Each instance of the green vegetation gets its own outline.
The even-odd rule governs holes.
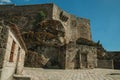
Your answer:
[[[40,22],[44,20],[46,16],[44,12],[43,11],[39,11],[36,16],[35,19],[34,25],[35,23],[35,25]]]

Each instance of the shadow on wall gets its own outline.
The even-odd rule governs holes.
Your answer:
[[[60,62],[59,64],[58,60],[52,59],[50,59],[43,68],[48,69],[61,69]]]
[[[114,61],[114,69],[120,69],[120,61]]]

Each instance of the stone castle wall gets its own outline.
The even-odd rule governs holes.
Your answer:
[[[91,40],[90,24],[88,23],[90,23],[88,19],[83,18],[79,18],[70,14],[69,14],[56,6],[55,4],[42,4],[38,5],[27,5],[23,6],[7,5],[0,5],[0,18],[11,21],[17,24],[23,31],[30,30],[34,27],[32,23],[34,22],[36,14],[41,11],[43,11],[45,13],[46,17],[46,19],[51,19],[60,21],[63,25],[65,29],[66,35],[65,33],[66,43],[69,43],[72,39],[72,41],[80,37],[85,38]]]
[[[18,25],[19,28],[20,26],[20,30],[23,31],[28,31],[32,29],[33,27],[33,23],[35,22],[36,16],[40,11],[43,11],[45,13],[46,17],[46,19],[51,19],[52,15],[52,10],[53,4],[43,4],[41,5],[28,5],[22,6],[8,5],[4,6],[6,5],[0,5],[0,18],[4,19],[8,21],[10,21]]]
[[[55,5],[53,7],[53,17],[51,17],[55,20],[57,20],[61,22],[65,30],[65,39],[67,44],[68,44],[71,38],[71,34],[70,23],[70,14],[69,14],[62,10],[58,7]],[[69,19],[64,20],[64,16],[66,18],[67,17]],[[61,16],[60,17],[60,15],[61,15]]]
[[[69,17],[68,21],[62,21],[60,18],[60,14],[62,11],[61,9],[54,5],[53,7],[53,4],[45,4],[41,5],[32,5],[20,6],[10,5],[2,6],[1,4],[0,9],[0,17],[3,19],[11,21],[14,23],[16,23],[23,33],[23,31],[28,31],[32,29],[32,28],[36,26],[33,26],[33,23],[35,19],[36,14],[40,11],[43,11],[45,13],[46,17],[46,19],[51,19],[60,21],[63,25],[65,29],[66,34],[65,35],[66,43],[70,43],[69,42],[71,39],[71,34],[72,34],[70,26],[70,14],[69,14],[65,12],[63,13],[68,15],[66,16]],[[9,13],[10,14],[8,14],[5,13]],[[3,14],[7,14],[6,15],[5,15]]]
[[[92,40],[91,32],[90,25],[90,20],[89,19],[81,18],[77,18],[76,22],[77,20],[77,27],[76,25],[77,29],[77,38],[81,38],[79,37],[84,38],[90,40]]]
[[[7,5],[1,5],[0,8],[0,16],[1,18],[12,22],[18,25],[18,26],[21,31],[21,33],[26,32],[32,31],[33,27],[35,30],[36,26],[36,23],[34,26],[35,19],[36,21],[36,16],[39,11],[43,11],[44,12],[46,16],[44,21],[50,20],[52,20],[52,23],[53,23],[56,21],[62,25],[55,25],[57,26],[50,24],[52,25],[46,25],[48,26],[44,29],[48,34],[47,29],[50,27],[54,27],[58,26],[59,28],[63,27],[65,31],[54,29],[49,32],[59,31],[65,34],[65,36],[61,36],[57,35],[57,39],[58,37],[60,41],[56,43],[56,38],[50,41],[51,40],[44,40],[44,42],[48,43],[52,43],[53,41],[53,44],[57,45],[57,48],[56,48],[52,45],[49,46],[49,47],[45,45],[39,46],[37,44],[37,50],[34,50],[38,53],[41,53],[38,51],[42,51],[42,55],[43,54],[48,58],[53,60],[47,63],[49,64],[46,64],[50,66],[52,63],[58,63],[59,64],[61,68],[65,68],[72,69],[76,67],[78,67],[78,65],[75,65],[79,63],[78,57],[75,57],[78,55],[76,49],[76,40],[80,38],[84,38],[88,40],[92,40],[90,29],[90,21],[87,19],[83,18],[79,18],[64,11],[55,5],[53,4],[43,4],[39,5],[27,5],[23,6]],[[30,45],[29,43],[28,49],[29,49],[29,47],[34,48],[30,46],[32,46],[36,45]],[[61,46],[62,48],[64,46],[65,48],[61,50]],[[43,51],[39,48],[43,48],[44,49]],[[61,41],[60,46],[58,43]],[[57,62],[54,62],[55,61],[57,58]],[[38,32],[40,32],[39,30]],[[58,57],[59,56],[61,57]]]
[[[92,38],[90,28],[90,20],[88,19],[76,17],[76,16],[69,14],[66,12],[62,10],[55,5],[53,7],[53,19],[58,20],[62,23],[65,29],[66,35],[66,43],[69,43],[71,41],[75,41],[79,38],[81,37],[82,38],[89,39],[87,40],[92,40]],[[65,22],[63,18],[62,20],[60,17],[61,14],[66,17],[68,18]]]

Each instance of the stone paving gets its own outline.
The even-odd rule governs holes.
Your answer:
[[[104,69],[88,69],[80,70],[82,69],[70,70],[62,70],[52,69],[48,69],[32,68],[25,68],[24,72],[23,73],[23,74],[31,77],[32,79],[33,80],[120,80],[120,75],[109,75],[112,73],[120,73],[120,70]]]

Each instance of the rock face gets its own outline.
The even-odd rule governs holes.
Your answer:
[[[90,28],[90,22],[88,19],[76,17],[76,16],[69,14],[59,8],[54,4],[41,4],[39,5],[27,5],[23,6],[7,5],[0,5],[0,18],[5,20],[9,21],[18,25],[24,40],[29,51],[26,57],[25,67],[26,66],[36,67],[53,68],[73,69],[76,68],[91,68],[96,67],[97,63],[96,64],[97,54],[97,47],[93,45],[91,46],[84,44],[77,44],[76,41],[81,38],[87,40],[91,42],[92,40]],[[34,58],[32,62],[30,59],[30,55],[35,57]]]

